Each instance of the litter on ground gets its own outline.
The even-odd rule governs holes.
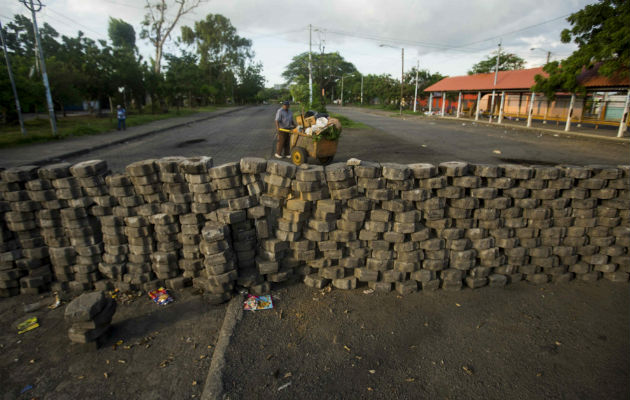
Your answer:
[[[244,302],[244,310],[254,311],[258,310],[273,309],[273,301],[271,295],[257,296],[248,294],[247,298]]]
[[[37,317],[31,317],[22,322],[18,324],[17,328],[18,330],[18,334],[22,334],[26,332],[30,331],[40,326],[38,322],[38,321]]]
[[[148,292],[148,294],[150,297],[156,304],[161,305],[165,305],[172,302],[173,298],[169,294],[167,289],[161,287],[161,288]]]

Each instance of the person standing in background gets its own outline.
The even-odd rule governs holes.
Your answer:
[[[282,130],[290,130],[294,128],[293,115],[289,108],[290,104],[289,101],[284,101],[281,108],[276,113],[275,121],[278,137],[275,156],[277,158],[282,158],[284,152],[284,157],[290,158],[289,144],[289,133]]]
[[[121,107],[121,105],[117,105],[117,110],[118,128],[119,132],[122,128],[122,130],[126,130],[126,111],[124,107]]]

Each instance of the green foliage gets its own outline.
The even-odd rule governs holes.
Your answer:
[[[321,107],[326,101],[321,91],[322,87],[327,94],[332,92],[340,80],[342,75],[346,75],[357,72],[356,67],[351,63],[346,61],[338,52],[330,53],[312,54],[313,103],[312,107]],[[308,62],[308,53],[304,52],[294,57],[283,73],[283,77],[290,83],[301,86],[306,85],[308,90],[308,79],[309,75]],[[314,100],[317,97],[319,101]]]
[[[98,101],[103,108],[109,108],[110,100],[113,105],[126,103],[128,111],[142,112],[148,96],[151,100],[151,112],[167,112],[169,106],[205,106],[209,104],[242,103],[262,101],[258,95],[265,92],[261,65],[251,61],[250,41],[237,35],[229,20],[222,16],[212,14],[195,25],[198,29],[190,30],[194,35],[193,49],[187,50],[183,41],[176,42],[183,50],[176,55],[166,55],[167,67],[164,71],[157,72],[138,54],[134,27],[121,19],[109,18],[109,40],[93,40],[80,31],[74,36],[60,36],[49,24],[43,24],[40,29],[53,100],[58,114],[70,106],[79,106],[85,101]],[[41,76],[36,69],[35,61],[33,27],[29,18],[17,14],[12,21],[2,26],[23,111],[28,113],[45,111],[46,105]],[[0,113],[6,123],[17,122],[14,98],[10,86],[4,57],[0,57]],[[198,0],[186,0],[190,6]],[[200,60],[203,56],[207,61],[205,65]]]
[[[206,68],[214,64],[224,65],[228,67],[240,66],[243,62],[252,57],[251,48],[251,40],[242,37],[238,35],[236,29],[227,17],[219,14],[208,14],[204,20],[195,22],[193,28],[186,26],[181,27],[181,38],[182,42],[188,45],[195,45],[196,50],[200,57],[200,63],[202,68]]]
[[[136,38],[135,31],[132,25],[128,23],[123,20],[110,17],[109,21],[108,30],[108,35],[114,47],[118,47],[132,49],[136,49],[136,43],[135,45]]]
[[[318,142],[324,139],[332,141],[335,141],[339,139],[342,131],[337,128],[336,126],[332,125],[331,125],[317,135],[316,134],[312,135],[312,139],[314,142]]]
[[[553,99],[557,91],[584,92],[584,88],[579,86],[578,77],[584,70],[593,70],[602,75],[610,77],[627,77],[629,73],[630,61],[630,27],[628,23],[630,19],[630,2],[623,0],[601,0],[597,3],[588,5],[581,10],[570,15],[567,19],[572,28],[563,30],[561,34],[561,42],[568,43],[572,41],[578,45],[578,49],[571,54],[568,58],[559,62],[553,62],[546,65],[543,70],[549,74],[549,78],[539,75],[535,77],[536,83],[532,90],[543,92],[549,99]]]
[[[525,60],[513,53],[505,53],[501,52],[499,58],[499,65],[498,70],[503,71],[523,69],[525,65]],[[495,72],[497,57],[495,51],[495,55],[489,55],[483,60],[473,65],[472,69],[468,73],[468,75]]]
[[[331,114],[331,117],[338,119],[344,129],[346,128],[351,129],[367,129],[371,128],[367,125],[360,122],[355,121],[343,115],[334,113],[336,114]]]

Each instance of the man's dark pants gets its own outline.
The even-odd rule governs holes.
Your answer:
[[[276,147],[276,153],[280,155],[289,155],[289,150],[290,142],[289,135],[291,135],[287,132],[284,132],[279,130],[278,133],[278,139]],[[284,149],[284,154],[283,152]]]

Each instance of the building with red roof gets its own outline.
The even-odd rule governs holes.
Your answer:
[[[587,90],[585,94],[557,93],[555,100],[549,100],[541,93],[532,93],[531,89],[535,84],[535,75],[547,76],[542,67],[528,69],[498,72],[495,79],[495,73],[476,74],[463,76],[447,77],[423,90],[430,93],[429,104],[430,113],[437,109],[440,115],[453,114],[458,117],[467,115],[478,120],[481,114],[487,116],[492,122],[495,118],[499,124],[505,118],[514,119],[527,118],[529,127],[532,120],[565,122],[565,130],[569,130],[571,123],[602,125],[620,125],[620,131],[622,135],[628,125],[628,104],[630,100],[630,76],[607,77],[597,74],[597,68],[585,69],[578,77],[578,83]]]

